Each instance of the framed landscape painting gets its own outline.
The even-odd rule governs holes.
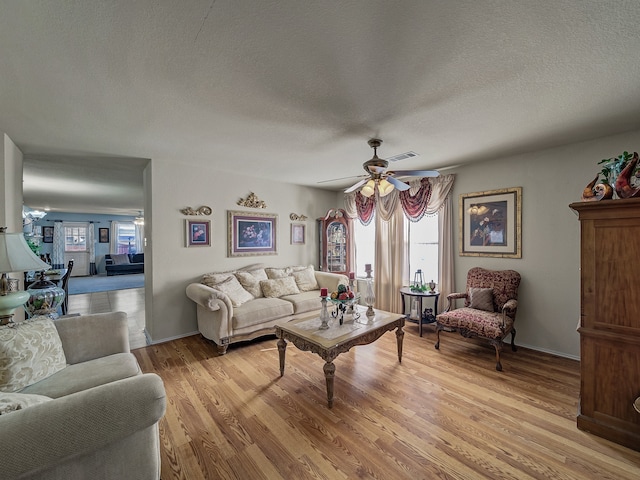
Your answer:
[[[459,246],[459,255],[464,256],[477,256],[515,258],[521,258],[521,213],[522,191],[521,187],[510,188],[465,194],[460,195],[459,202],[459,227],[460,231]]]
[[[273,255],[277,255],[277,240],[276,236],[277,228],[277,214],[243,212],[237,211],[228,211],[228,256],[233,257],[240,256]]]
[[[201,246],[211,246],[210,237],[210,220],[185,220],[186,234],[186,247]]]

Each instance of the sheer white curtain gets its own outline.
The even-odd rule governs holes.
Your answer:
[[[441,311],[447,295],[452,292],[454,287],[453,266],[453,238],[452,201],[449,195],[455,179],[455,175],[444,175],[434,178],[413,180],[409,183],[411,187],[405,197],[405,206],[400,200],[400,192],[395,190],[385,197],[379,197],[377,190],[375,196],[376,252],[374,271],[376,302],[376,308],[401,313],[403,309],[398,291],[409,276],[408,231],[408,220],[405,216],[417,219],[424,215],[439,213],[439,289],[441,294],[438,311]],[[345,195],[345,211],[350,218],[359,218],[358,204],[364,205],[359,191]]]
[[[97,270],[95,258],[95,225],[93,222],[89,222],[89,225],[87,239],[87,244],[89,256],[89,275],[97,275]]]
[[[110,236],[110,244],[109,248],[110,254],[117,254],[118,242],[118,228],[119,222],[115,221],[111,221]]]
[[[135,227],[135,243],[136,253],[143,253],[144,251],[144,224],[140,225],[136,224]]]
[[[52,251],[52,268],[63,268],[65,267],[64,263],[65,259],[64,260],[65,245],[64,230],[62,221],[55,221],[54,225],[54,229]]]

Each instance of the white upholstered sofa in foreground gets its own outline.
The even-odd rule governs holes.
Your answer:
[[[156,480],[160,478],[160,459],[158,423],[165,410],[166,402],[164,386],[160,377],[154,374],[143,374],[134,355],[130,353],[127,318],[123,311],[63,318],[53,321],[45,316],[0,327],[0,441],[3,453],[0,468],[0,479],[93,480]]]
[[[229,344],[252,339],[265,335],[274,334],[274,326],[278,323],[295,319],[300,315],[315,311],[320,311],[320,288],[327,288],[329,292],[337,290],[338,283],[348,284],[348,278],[344,275],[317,271],[311,266],[296,266],[279,268],[252,265],[238,270],[205,274],[201,282],[188,285],[186,295],[197,304],[198,329],[202,335],[216,344],[219,354],[225,354]]]

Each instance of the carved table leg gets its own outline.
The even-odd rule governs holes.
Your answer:
[[[397,346],[399,362],[401,363],[402,358],[403,342],[404,333],[402,325],[401,325],[397,328],[396,332],[397,340]]]
[[[325,376],[327,392],[328,408],[332,408],[333,404],[334,383],[335,369],[335,365],[331,362],[326,362],[323,368]]]
[[[286,342],[283,338],[279,338],[277,345],[279,353],[280,372],[280,376],[282,377],[284,373],[285,362]]]

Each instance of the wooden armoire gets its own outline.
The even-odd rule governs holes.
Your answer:
[[[633,407],[640,404],[640,367],[640,198],[574,203],[569,206],[577,212],[580,223],[581,252],[580,268],[581,288],[580,347],[581,389],[577,424],[578,428],[636,450],[640,450],[640,413]]]

